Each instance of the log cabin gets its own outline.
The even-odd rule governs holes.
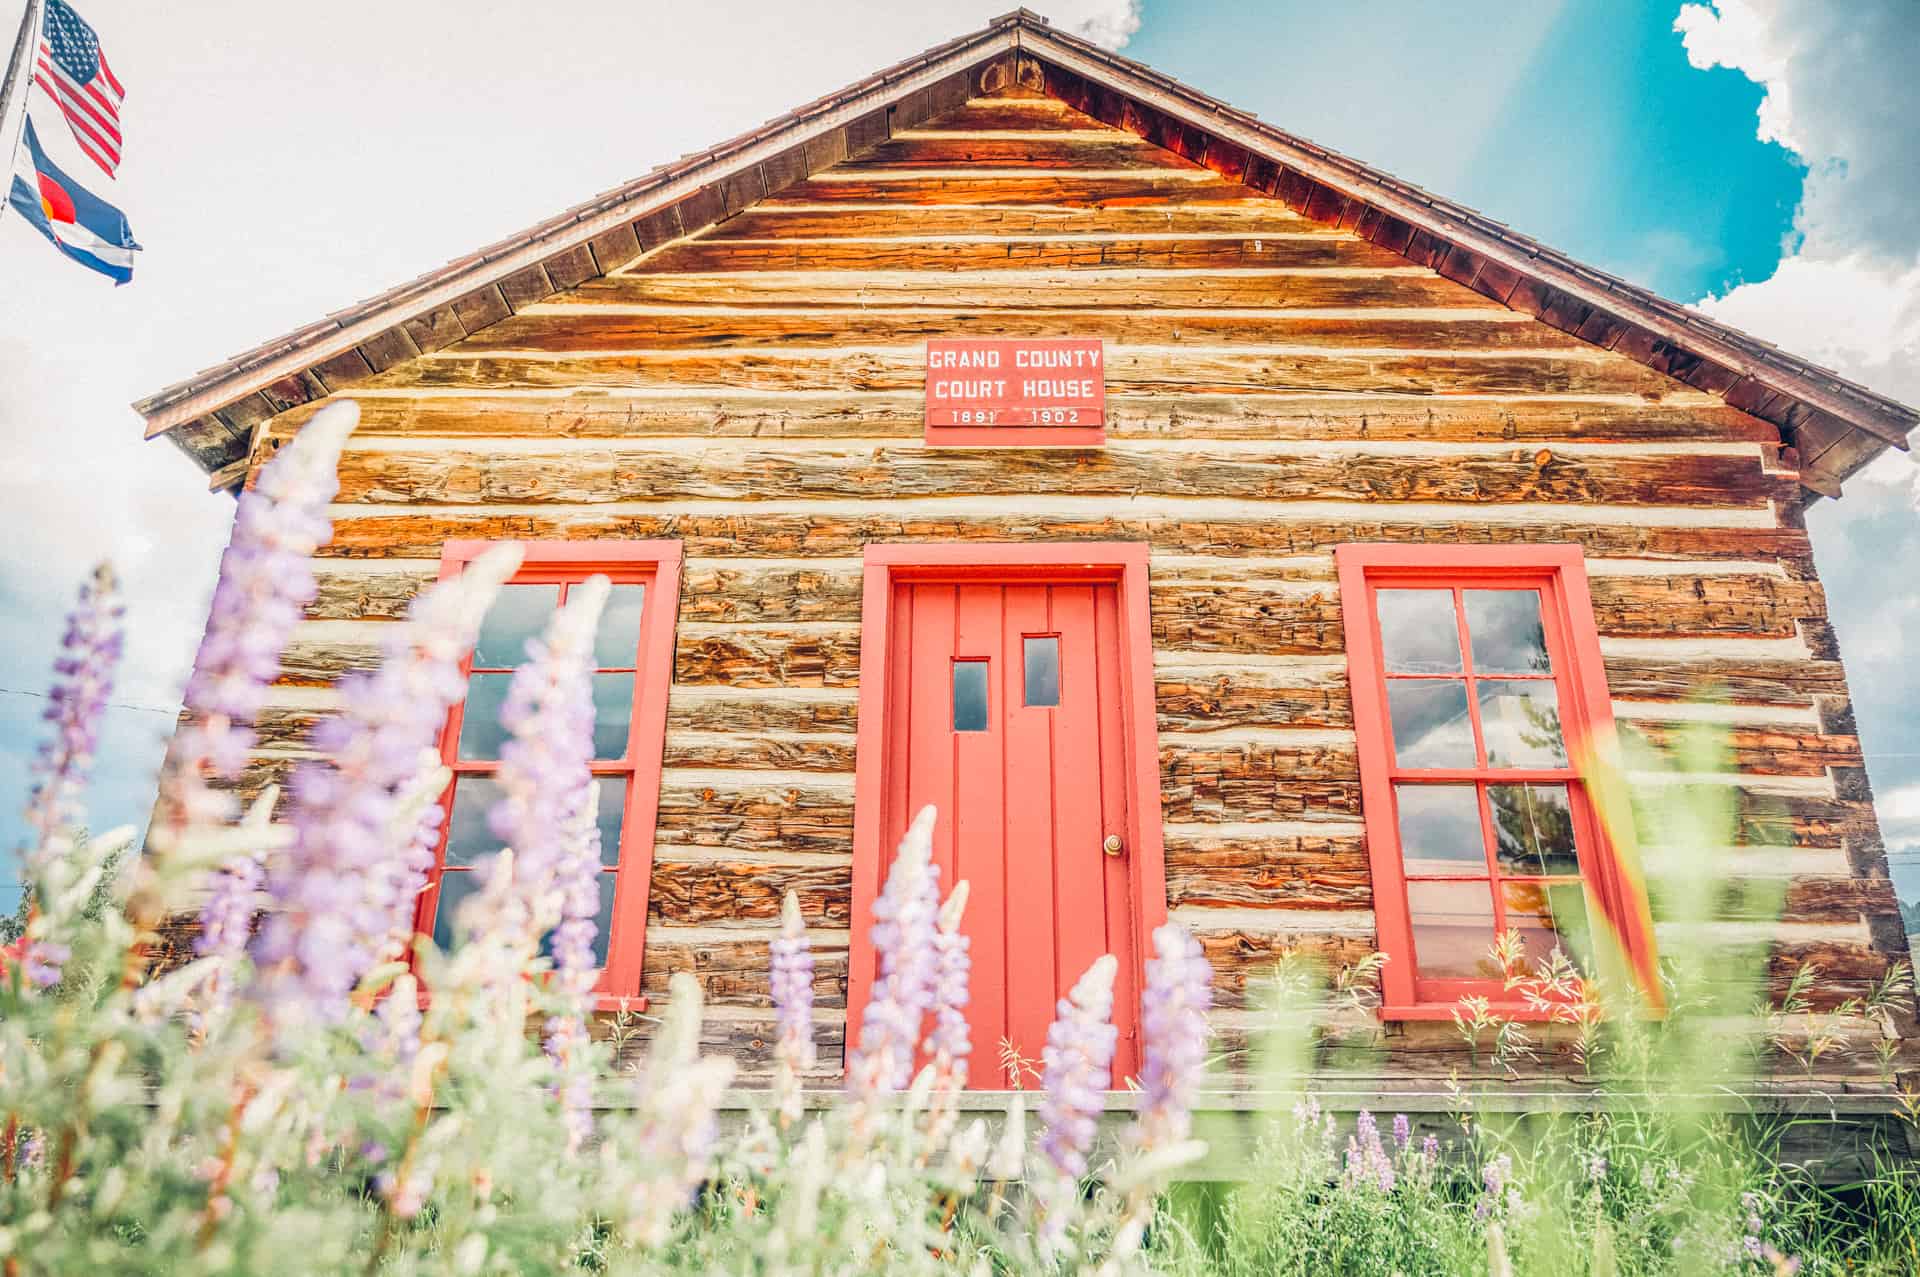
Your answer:
[[[481,852],[505,672],[571,584],[602,571],[616,582],[598,656],[605,1006],[642,1005],[683,969],[705,986],[711,1043],[763,1079],[771,1059],[766,950],[785,891],[798,893],[819,952],[820,1084],[831,1085],[874,969],[866,928],[888,852],[917,806],[935,803],[942,880],[971,882],[976,1085],[997,1087],[1000,1042],[1035,1058],[1057,994],[1099,952],[1120,957],[1120,1077],[1137,1061],[1137,985],[1149,931],[1169,917],[1192,929],[1217,967],[1217,1035],[1229,1063],[1244,1055],[1250,982],[1286,952],[1348,969],[1387,956],[1321,1050],[1328,1088],[1357,1106],[1445,1109],[1447,1077],[1476,1067],[1450,1019],[1460,997],[1481,994],[1524,1014],[1484,965],[1494,935],[1515,929],[1535,955],[1601,917],[1650,965],[1659,943],[1595,814],[1577,748],[1618,729],[1660,746],[1700,719],[1727,732],[1728,769],[1689,780],[1725,790],[1746,817],[1730,866],[1781,885],[1784,916],[1727,923],[1769,929],[1775,987],[1812,962],[1817,1017],[1908,956],[1803,512],[1920,422],[1913,410],[1019,11],[140,401],[143,420],[232,493],[323,404],[358,402],[315,599],[289,650],[243,790],[283,777],[344,671],[365,666],[414,593],[503,538],[526,543],[527,563],[488,619],[445,739],[450,819],[418,926],[441,937]],[[1897,1084],[1878,1051],[1832,1052],[1803,1077],[1831,1105],[1884,1112]],[[1522,1105],[1578,1089],[1552,1043],[1502,1082]],[[1889,1041],[1899,1069],[1915,1025],[1898,1015],[1835,1030]]]

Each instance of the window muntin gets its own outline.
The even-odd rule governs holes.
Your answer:
[[[1584,575],[1573,547],[1468,548],[1353,546],[1339,552],[1381,946],[1390,956],[1385,979],[1389,1016],[1449,1007],[1470,993],[1513,1003],[1488,949],[1508,929],[1518,932],[1530,965],[1559,945],[1578,963],[1589,961],[1588,914],[1613,917],[1625,909],[1617,871],[1573,761],[1594,725],[1596,703],[1611,727],[1589,606],[1569,607],[1568,571]],[[1650,944],[1637,917],[1616,925],[1640,965]],[[1585,618],[1587,643],[1575,643],[1574,615]]]
[[[449,813],[427,889],[422,895],[417,926],[450,948],[459,903],[479,885],[476,869],[502,846],[486,819],[500,792],[495,776],[507,734],[497,721],[515,668],[526,661],[525,643],[539,635],[572,588],[596,574],[613,581],[595,636],[592,692],[595,710],[592,772],[597,785],[596,821],[601,843],[600,905],[595,950],[603,968],[597,991],[607,1000],[638,996],[668,684],[671,680],[674,596],[677,592],[679,547],[675,542],[593,543],[530,543],[524,565],[491,606],[466,666],[467,695],[449,715],[442,754],[455,779],[442,800]],[[466,542],[449,545],[442,576],[457,570],[487,546]]]

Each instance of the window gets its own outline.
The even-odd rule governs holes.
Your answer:
[[[602,853],[600,925],[595,947],[603,968],[597,990],[607,1002],[639,993],[678,588],[679,542],[537,542],[527,544],[524,563],[490,608],[466,667],[467,695],[451,712],[443,737],[443,757],[456,778],[447,795],[446,833],[421,902],[418,925],[444,948],[452,941],[458,904],[479,885],[475,869],[502,845],[487,825],[487,813],[500,794],[494,776],[507,735],[498,720],[514,668],[526,660],[525,642],[539,635],[572,588],[594,574],[607,575],[613,584],[596,633],[593,677],[594,759]],[[447,545],[440,575],[454,575],[491,543],[462,541]]]
[[[1612,730],[1611,710],[1580,550],[1570,546],[1467,547],[1351,545],[1337,551],[1380,947],[1390,958],[1382,977],[1388,1018],[1444,1018],[1463,996],[1484,995],[1506,1014],[1526,1013],[1487,951],[1508,930],[1518,934],[1530,967],[1558,948],[1591,972],[1599,922],[1643,978],[1651,969],[1651,940],[1645,910],[1603,833],[1578,768],[1585,744]]]

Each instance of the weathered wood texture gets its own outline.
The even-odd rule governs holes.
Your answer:
[[[719,223],[487,325],[461,318],[342,392],[361,403],[362,427],[343,460],[334,539],[242,791],[286,774],[341,672],[374,662],[381,632],[431,579],[447,538],[679,539],[686,551],[644,969],[648,994],[692,969],[716,1010],[710,1043],[764,1077],[769,1036],[765,946],[787,889],[820,929],[820,1037],[828,1077],[843,1045],[853,792],[862,548],[872,541],[1146,541],[1149,545],[1169,903],[1216,962],[1228,1047],[1253,981],[1283,951],[1357,963],[1374,947],[1373,906],[1332,548],[1353,541],[1483,544],[1573,542],[1586,549],[1610,689],[1640,738],[1665,750],[1686,717],[1719,716],[1731,727],[1728,786],[1751,844],[1737,872],[1778,877],[1786,915],[1769,975],[1777,990],[1801,961],[1820,964],[1819,1005],[1859,992],[1905,950],[1825,607],[1778,429],[1624,355],[1500,306],[1450,278],[1046,98],[983,99],[895,134]],[[924,450],[919,346],[931,336],[1070,335],[1108,340],[1109,445],[1096,451]],[[1438,1079],[1471,1063],[1451,1025],[1382,1025],[1361,1014],[1325,1053],[1326,1066],[1376,1076]],[[318,408],[300,396],[262,425],[256,465]],[[1650,818],[1642,836],[1656,858],[1669,831]],[[1725,703],[1702,711],[1687,699],[1711,686]],[[1862,1072],[1858,1053],[1831,1064],[1835,1077]]]

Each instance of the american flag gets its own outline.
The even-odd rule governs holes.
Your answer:
[[[48,0],[33,79],[56,100],[81,150],[113,177],[121,159],[122,138],[119,123],[119,109],[125,90],[109,68],[95,31],[63,0]]]

